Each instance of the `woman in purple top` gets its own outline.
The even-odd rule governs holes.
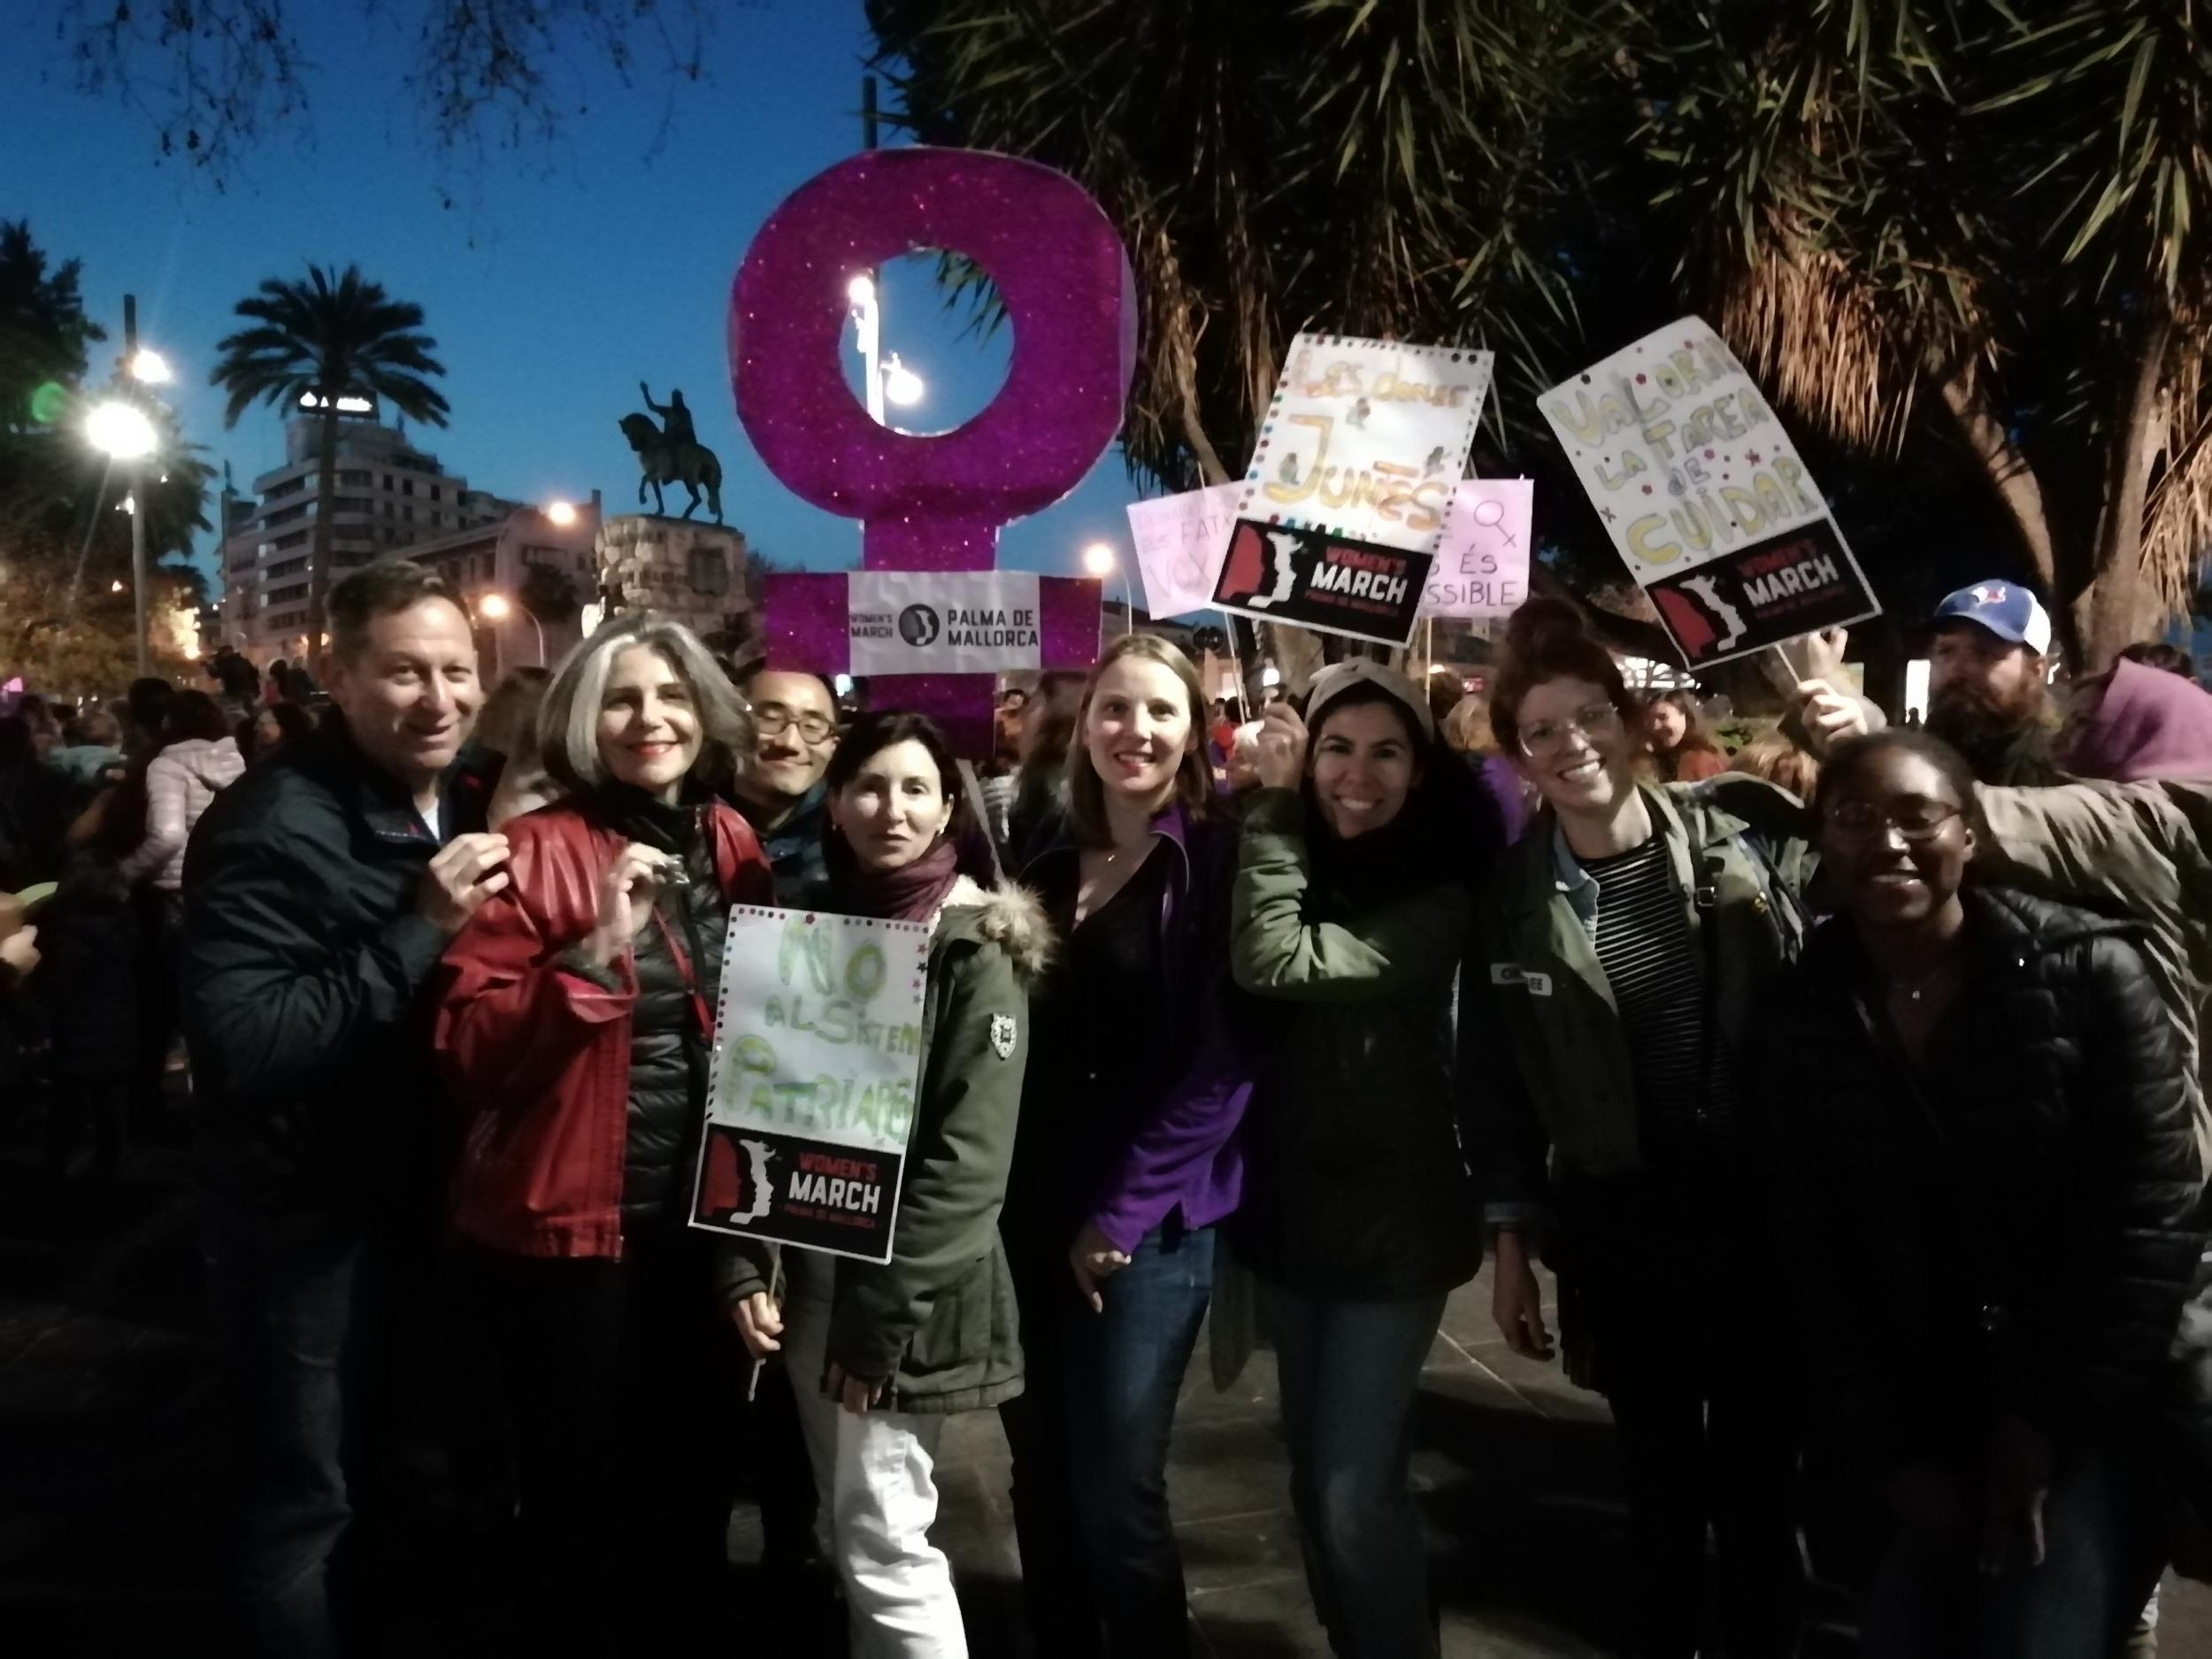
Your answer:
[[[1064,1659],[1186,1654],[1184,1579],[1168,1511],[1164,1470],[1174,1405],[1212,1291],[1215,1225],[1235,1209],[1242,1171],[1236,1134],[1248,1090],[1228,1038],[1227,909],[1234,832],[1220,819],[1204,746],[1204,699],[1190,660],[1162,639],[1137,634],[1114,642],[1087,685],[1070,753],[1066,813],[1021,874],[1048,910],[1061,953],[1033,998],[1032,1063],[1002,1226],[1021,1309],[1026,1391],[1001,1409],[1013,1455],[1014,1507],[1026,1597],[1039,1650]]]

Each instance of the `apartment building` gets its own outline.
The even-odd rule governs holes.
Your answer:
[[[319,417],[303,416],[287,420],[285,464],[253,480],[251,498],[230,498],[223,542],[223,634],[247,655],[264,664],[278,656],[303,657],[307,651],[314,522],[319,495]],[[488,527],[523,510],[518,503],[470,488],[465,479],[445,472],[436,457],[413,444],[403,431],[370,419],[348,419],[340,424],[330,526],[331,581],[377,557]]]

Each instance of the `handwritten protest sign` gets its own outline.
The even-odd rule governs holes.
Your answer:
[[[740,905],[732,910],[726,941],[705,1132],[690,1219],[695,1226],[877,1262],[888,1261],[922,1060],[924,995],[930,928],[923,924]]]
[[[1744,368],[1708,324],[1693,315],[1658,330],[1542,395],[1540,403],[1625,565],[1653,602],[1691,668],[1700,668],[1879,613],[1880,607],[1791,440]]]
[[[1489,618],[1508,616],[1527,598],[1532,510],[1532,481],[1523,480],[1462,480],[1455,488],[1435,559],[1429,571],[1419,611],[1421,617]]]
[[[1282,621],[1401,646],[1410,634],[1455,487],[1463,477],[1494,364],[1490,352],[1303,334],[1294,339],[1256,443],[1211,599],[1216,606],[1263,620]]]
[[[1149,614],[1156,618],[1211,608],[1213,592],[1243,486],[1234,482],[1131,503],[1126,510]]]

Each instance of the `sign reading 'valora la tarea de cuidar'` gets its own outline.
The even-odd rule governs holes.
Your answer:
[[[1701,667],[1879,613],[1879,606],[1786,431],[1733,354],[1703,320],[1692,316],[1653,333],[1544,394],[1540,403],[1622,559],[1648,595],[1691,667]]]
[[[879,1262],[888,1261],[922,1060],[925,983],[930,929],[923,924],[742,906],[733,910],[726,948],[708,1116],[691,1220],[696,1226]]]

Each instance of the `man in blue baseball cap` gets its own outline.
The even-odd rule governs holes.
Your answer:
[[[2050,618],[2032,593],[2015,582],[1985,580],[1948,595],[1937,608],[1932,622],[1928,728],[1959,749],[1985,785],[2045,786],[2067,780],[2051,757],[2045,667],[2052,634]]]

